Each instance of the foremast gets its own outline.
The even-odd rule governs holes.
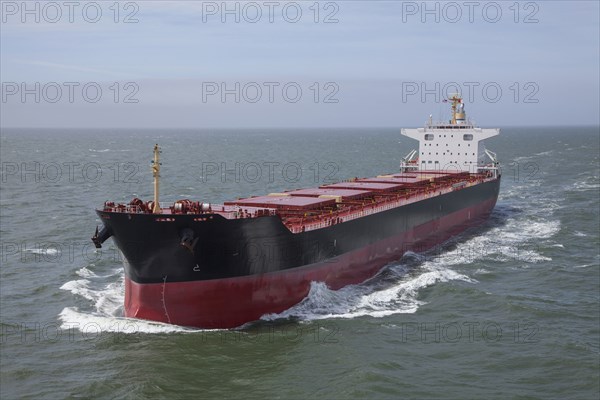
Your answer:
[[[159,200],[159,190],[160,166],[161,164],[159,159],[160,157],[160,147],[155,143],[154,150],[154,159],[152,162],[152,169],[154,181],[154,195],[152,209],[152,213],[156,214],[160,214],[161,212]]]

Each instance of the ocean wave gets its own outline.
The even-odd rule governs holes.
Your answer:
[[[116,316],[121,313],[121,308],[123,303],[124,293],[124,285],[122,276],[118,281],[110,283],[101,288],[95,288],[92,284],[91,278],[97,277],[88,276],[89,279],[80,279],[67,282],[60,287],[61,290],[70,291],[72,294],[80,296],[88,300],[92,301],[96,312],[109,316],[109,315]]]
[[[105,148],[107,149],[93,149],[89,148],[88,151],[91,152],[99,153],[112,152],[110,151],[117,152],[129,152],[134,150],[128,149],[114,149],[116,150]]]
[[[117,268],[104,275],[100,275],[90,270],[93,265],[89,265],[77,270],[76,274],[85,279],[79,279],[66,282],[59,288],[87,300],[91,303],[89,310],[84,310],[74,307],[65,307],[59,315],[59,318],[62,322],[62,329],[68,329],[75,328],[85,333],[102,333],[106,332],[131,334],[138,333],[161,333],[184,332],[195,332],[199,330],[169,324],[123,317],[124,291],[124,274],[122,268]],[[116,281],[106,284],[105,279],[114,276],[118,277]]]
[[[88,285],[90,281],[86,279],[82,279],[80,280],[75,280],[67,282],[60,287],[61,290],[69,291],[73,294],[78,295],[87,299],[88,300],[95,301],[95,297],[91,290],[89,289]]]
[[[513,161],[519,162],[528,160],[533,159],[537,157],[551,156],[553,152],[554,154],[554,150],[548,150],[550,151],[546,151],[538,153],[532,154],[534,155],[521,156],[514,158]]]
[[[165,333],[186,332],[190,333],[197,332],[202,332],[205,330],[200,330],[162,323],[122,317],[109,316],[99,313],[95,313],[83,312],[73,307],[65,307],[59,315],[61,322],[61,329],[76,329],[88,335],[95,335],[103,333],[113,333],[132,334],[145,333],[150,334]]]
[[[25,249],[25,251],[26,251],[33,254],[44,255],[56,255],[60,253],[60,250],[56,248],[35,248],[31,249]]]
[[[492,215],[488,221],[486,231],[465,238],[460,236],[452,239],[444,246],[437,248],[438,256],[432,260],[440,266],[463,266],[487,260],[502,262],[515,262],[536,263],[553,260],[550,257],[543,255],[540,246],[540,240],[551,241],[560,230],[560,220],[533,220],[532,216],[522,210],[511,208],[499,207]],[[555,245],[551,242],[550,247]]]
[[[445,268],[437,268],[433,266],[422,266],[426,271],[415,276],[408,276],[387,288],[378,288],[378,285],[372,285],[377,280],[371,280],[361,285],[351,285],[335,291],[328,288],[324,282],[312,282],[309,294],[302,302],[281,313],[264,315],[261,319],[267,321],[291,318],[307,321],[313,320],[335,318],[350,319],[365,316],[378,318],[401,313],[415,313],[419,307],[425,303],[417,299],[419,290],[433,285],[439,282],[446,282],[454,280],[459,280],[470,282],[475,282],[466,276]]]
[[[81,310],[75,307],[65,307],[59,315],[62,329],[77,329],[82,332],[94,334],[107,332],[132,334],[140,333],[196,332],[200,330],[162,323],[123,317],[122,310],[124,296],[123,275],[119,281],[108,284],[101,288],[94,288],[94,282],[89,279],[84,279],[69,281],[62,285],[60,289],[68,291],[87,300],[92,303],[92,311]],[[82,272],[90,278],[98,278],[97,274]],[[88,270],[84,266],[83,270]]]
[[[560,230],[560,221],[556,220],[532,221],[527,214],[524,218],[508,219],[503,225],[492,228],[486,234],[473,237],[462,244],[454,251],[459,253],[458,262],[465,262],[461,259],[471,262],[488,259],[500,262],[515,262],[536,263],[553,260],[549,257],[541,254],[540,240],[551,240]]]
[[[97,277],[97,275],[92,271],[85,267],[84,267],[77,271],[76,270],[76,274],[84,278]]]
[[[530,239],[545,239],[550,238],[560,231],[560,220],[547,220],[533,221],[528,219],[526,220],[514,220],[507,223],[507,228],[502,232],[504,236],[503,239],[513,242],[518,242]]]
[[[583,192],[592,190],[596,190],[600,189],[600,184],[598,181],[597,177],[589,177],[581,181],[575,182],[566,188],[570,191]]]
[[[578,265],[572,267],[574,268],[587,268],[593,266],[598,266],[598,264],[581,264],[583,265]]]

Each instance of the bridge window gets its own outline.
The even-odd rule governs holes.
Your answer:
[[[473,139],[473,135],[471,134],[464,134],[463,136],[463,140],[468,141],[472,141]]]

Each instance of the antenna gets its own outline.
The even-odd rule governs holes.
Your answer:
[[[154,159],[152,162],[152,169],[154,181],[154,195],[153,208],[152,212],[156,214],[160,214],[161,210],[160,211],[159,198],[159,187],[160,167],[161,163],[159,161],[160,147],[155,143],[154,150]]]

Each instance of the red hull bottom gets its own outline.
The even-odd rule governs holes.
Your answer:
[[[139,284],[125,277],[125,316],[186,326],[205,328],[233,328],[258,319],[265,314],[281,312],[298,303],[308,295],[311,281],[325,282],[329,288],[336,290],[347,285],[360,283],[372,277],[385,265],[400,258],[408,250],[423,251],[443,242],[452,236],[481,221],[489,215],[496,202],[494,198],[470,208],[464,209],[415,228],[410,231],[345,254],[324,262],[277,272],[223,279],[183,282],[168,282],[156,284]]]

